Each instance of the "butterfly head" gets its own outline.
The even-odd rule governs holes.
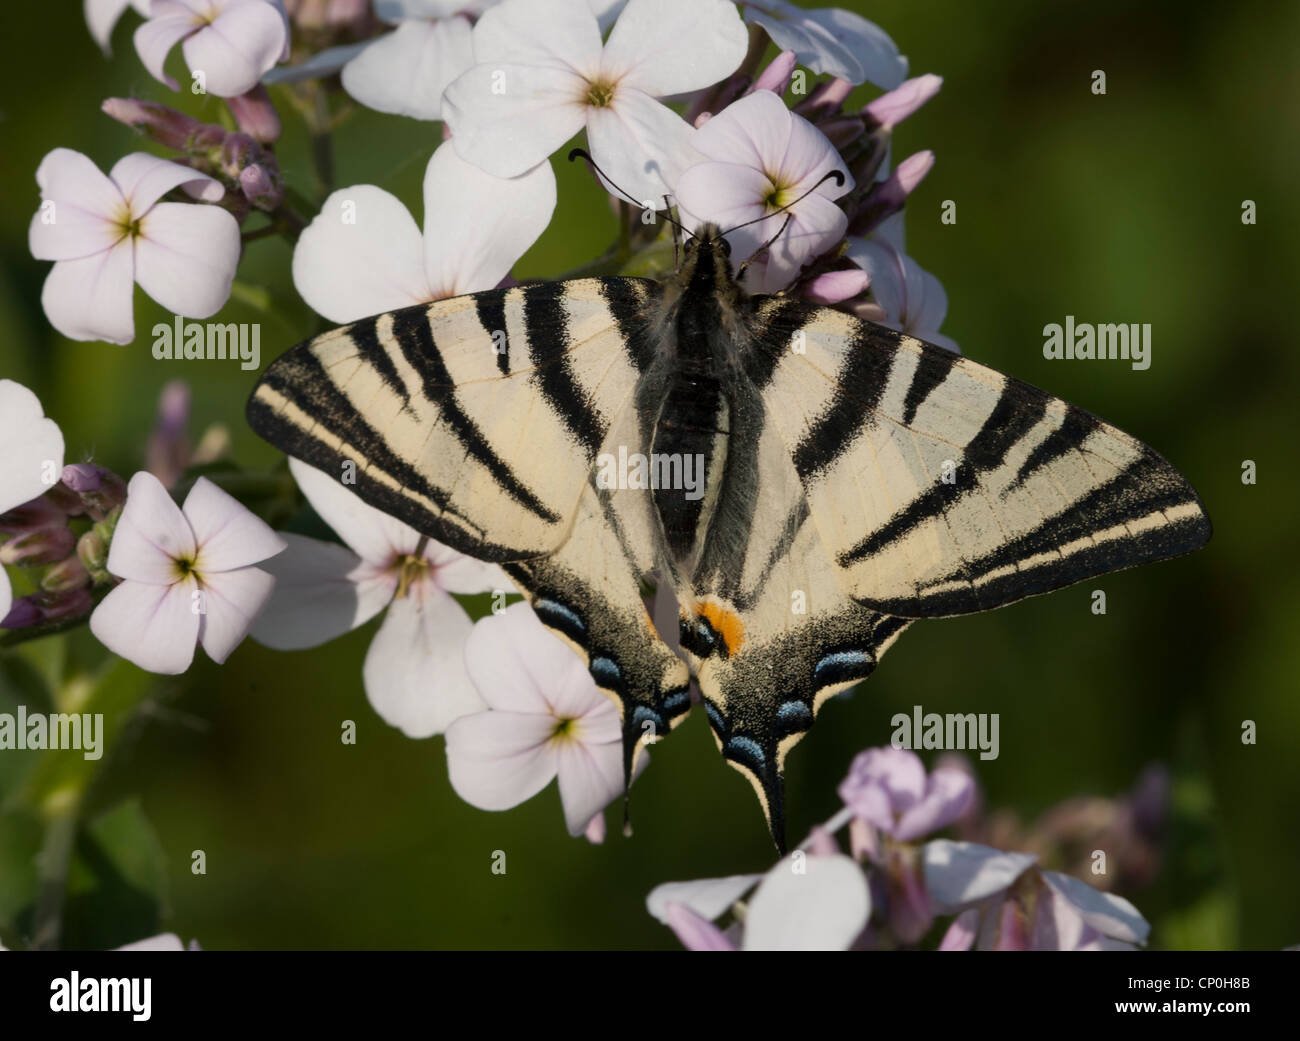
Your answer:
[[[715,292],[735,284],[730,259],[731,247],[719,226],[712,223],[706,223],[699,226],[684,244],[681,262],[677,272],[679,281],[683,288],[692,287],[698,291]]]

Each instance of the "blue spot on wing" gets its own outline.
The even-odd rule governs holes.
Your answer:
[[[746,760],[757,769],[761,770],[765,764],[766,757],[760,745],[753,739],[742,735],[733,737],[727,742],[726,750],[734,758],[741,758]]]
[[[616,662],[607,657],[595,657],[590,660],[589,671],[599,685],[615,689],[622,681],[622,670]]]
[[[577,640],[584,636],[586,632],[585,622],[574,610],[555,600],[542,598],[538,600],[533,609],[544,622]]]
[[[782,703],[778,709],[777,714],[778,720],[784,723],[812,723],[812,713],[802,701],[793,700]]]
[[[848,680],[863,678],[871,672],[875,664],[872,655],[863,650],[839,650],[826,655],[817,662],[814,671],[814,682],[821,687]]]

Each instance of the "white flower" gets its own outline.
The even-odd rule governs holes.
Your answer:
[[[946,315],[948,304],[946,293],[938,279],[880,234],[867,239],[850,237],[845,255],[867,273],[874,301],[883,312],[880,323],[960,354],[960,349],[956,341],[938,331]]]
[[[205,92],[222,97],[235,97],[251,90],[268,70],[288,55],[289,38],[287,17],[277,0],[153,0],[147,21],[135,31],[134,42],[142,62],[153,77],[177,91],[180,85],[163,71],[166,58],[176,43],[181,42],[186,63],[194,74],[202,73]]]
[[[45,417],[40,401],[32,391],[17,382],[0,379],[0,514],[42,495],[56,483],[63,470],[64,450],[63,436],[54,421]],[[8,614],[12,603],[12,588],[6,572],[0,567],[0,621]]]
[[[141,15],[148,18],[150,0],[84,0],[84,13],[91,35],[106,55],[111,54],[110,39],[114,28],[127,7],[131,6]]]
[[[741,950],[848,950],[867,925],[872,905],[867,880],[860,866],[852,858],[838,853],[818,855],[801,851],[780,860],[765,876],[747,875],[659,885],[646,897],[649,912],[674,930],[689,949],[735,949],[737,931]],[[743,928],[723,933],[712,923],[754,886],[759,882],[744,911]]]
[[[185,203],[157,202],[164,194],[181,185],[197,191],[204,201],[220,200],[225,190],[214,178],[145,153],[134,153],[119,160],[106,177],[86,155],[61,147],[46,155],[35,174],[43,200],[29,227],[29,247],[36,259],[56,261],[42,291],[42,305],[52,325],[71,339],[128,343],[133,339],[132,284],[136,282],[163,307],[189,318],[207,318],[227,300],[240,252],[239,227],[232,214],[218,207]]]
[[[126,504],[114,531],[107,562],[108,571],[123,580],[100,603],[89,620],[92,632],[109,649],[152,673],[179,674],[189,668],[198,641],[214,661],[222,664],[248,632],[251,621],[270,595],[274,579],[254,565],[284,550],[285,541],[258,517],[208,479],[199,477],[180,509],[155,476],[141,470],[128,483]]]
[[[837,8],[807,10],[784,0],[743,0],[745,20],[763,27],[780,49],[794,51],[799,62],[815,72],[833,75],[856,85],[868,81],[886,90],[896,88],[906,76],[908,63],[890,37],[876,25],[856,13]]]
[[[766,242],[776,236],[765,263],[752,266],[745,279],[757,292],[774,292],[790,284],[805,264],[838,242],[847,228],[847,216],[833,200],[852,190],[854,183],[834,146],[814,125],[790,111],[776,94],[761,89],[728,106],[695,131],[690,143],[706,160],[687,167],[675,182],[675,195],[683,221],[692,230],[707,221],[735,230],[727,235],[734,264],[747,259]],[[823,179],[832,171],[840,171],[844,183]],[[763,221],[758,219],[790,206],[784,213]],[[788,215],[789,225],[780,231]]]
[[[592,157],[612,182],[638,200],[652,201],[656,206],[688,154],[689,125],[655,98],[689,92],[717,82],[738,68],[747,50],[747,33],[734,5],[723,0],[628,0],[603,47],[597,18],[582,0],[510,0],[488,11],[473,29],[476,65],[451,84],[444,97],[444,112],[460,156],[497,176],[515,176],[542,161],[585,126]]]
[[[251,629],[255,640],[280,650],[314,647],[362,625],[387,607],[387,613],[364,658],[363,679],[368,698],[376,713],[411,737],[420,738],[443,732],[454,719],[483,707],[466,671],[462,653],[473,623],[452,595],[514,589],[501,569],[470,559],[430,539],[417,555],[421,537],[414,529],[364,503],[342,483],[294,458],[288,463],[298,485],[319,516],[342,538],[346,547],[286,532],[287,550],[266,565],[276,579],[275,592]]]
[[[425,120],[442,119],[442,95],[449,83],[474,64],[470,19],[463,13],[469,5],[463,0],[392,0],[380,6],[379,14],[388,21],[397,23],[394,31],[377,36],[342,68],[342,82],[346,91],[359,102],[375,110]],[[486,8],[491,3],[481,3],[478,8]]]
[[[313,309],[332,321],[347,322],[391,309],[495,287],[508,273],[511,266],[547,227],[556,202],[555,178],[549,164],[542,164],[520,177],[498,180],[466,162],[446,143],[431,158],[424,177],[424,236],[402,203],[386,191],[367,184],[338,190],[327,199],[321,212],[299,238],[293,257],[294,286]]]
[[[528,800],[557,778],[569,835],[581,835],[610,801],[623,794],[622,729],[617,708],[596,686],[583,662],[538,620],[530,607],[520,602],[477,623],[465,649],[466,667],[488,710],[461,717],[446,732],[450,781],[462,799],[483,810],[505,810]],[[649,762],[644,752],[638,758],[636,773]]]

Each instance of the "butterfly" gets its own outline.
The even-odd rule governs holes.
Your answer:
[[[467,555],[503,565],[543,622],[582,656],[596,685],[620,707],[625,781],[640,750],[683,722],[695,679],[722,757],[752,782],[779,850],[785,847],[784,761],[829,698],[864,679],[911,621],[988,610],[1108,572],[1189,552],[1209,540],[1211,523],[1190,483],[1155,451],[1084,410],[944,348],[793,296],[749,295],[732,272],[727,239],[715,224],[698,227],[671,279],[592,278],[500,288],[368,317],[295,346],[269,366],[246,406],[251,428],[284,452],[337,476],[351,463],[362,500]],[[666,583],[678,601],[680,656],[665,642],[645,608],[645,588]]]

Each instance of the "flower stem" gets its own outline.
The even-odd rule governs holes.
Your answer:
[[[43,844],[37,859],[38,877],[38,889],[33,936],[31,948],[35,950],[58,949],[62,933],[64,901],[66,894],[68,872],[78,823],[78,804],[74,803],[60,811],[49,820]]]

